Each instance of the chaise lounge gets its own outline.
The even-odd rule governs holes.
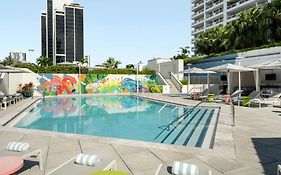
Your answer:
[[[47,175],[51,175],[74,174],[72,175],[79,174],[90,174],[94,172],[99,171],[116,170],[117,168],[116,160],[111,160],[100,158],[98,159],[100,160],[95,163],[90,165],[86,163],[88,162],[82,160],[87,156],[91,156],[89,155],[83,155],[81,154],[79,155],[74,157],[69,160],[51,171],[46,174]],[[82,158],[80,159],[83,161],[77,161],[78,157],[80,156],[82,155]],[[94,156],[96,155],[91,155]]]
[[[8,147],[0,149],[0,155],[1,157],[12,156],[19,157],[23,159],[26,159],[32,157],[36,157],[38,160],[38,162],[40,170],[43,170],[43,166],[42,155],[41,149],[29,148],[29,144],[21,142],[11,142],[6,146]],[[22,147],[17,145],[25,145]]]

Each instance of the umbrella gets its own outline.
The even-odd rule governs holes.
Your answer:
[[[212,74],[217,72],[212,71],[199,68],[195,67],[191,68],[190,70],[188,69],[187,69],[183,71],[178,72],[180,73],[186,73],[201,74]]]
[[[77,64],[65,61],[66,62],[57,63],[57,65],[63,65],[70,66],[77,65]]]
[[[7,73],[8,75],[8,79],[7,88],[9,92],[9,72],[10,73],[25,73],[27,72],[23,70],[18,68],[12,68],[14,67],[0,65],[0,74],[5,73]]]
[[[195,67],[190,68],[192,69],[188,69],[178,72],[181,73],[196,74],[208,74],[207,80],[208,88],[209,90],[210,86],[210,79],[209,74],[213,74],[217,72],[212,71],[199,68]]]
[[[228,89],[228,94],[230,94],[230,72],[241,72],[256,71],[256,69],[246,67],[233,64],[224,64],[222,65],[217,66],[207,69],[207,70],[219,72],[227,72]],[[239,90],[241,90],[241,80],[239,76]]]

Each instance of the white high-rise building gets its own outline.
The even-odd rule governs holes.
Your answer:
[[[201,32],[205,31],[209,29],[217,26],[221,24],[225,25],[230,22],[236,19],[239,12],[246,10],[254,6],[256,6],[272,1],[270,0],[192,0],[192,43],[194,43],[196,36]],[[194,47],[194,45],[191,46]]]

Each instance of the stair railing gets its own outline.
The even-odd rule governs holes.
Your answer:
[[[192,111],[193,113],[194,109],[195,109],[201,104],[206,101],[205,100],[201,101],[190,109],[182,114],[181,116],[173,120],[173,121],[166,125],[158,127],[161,128],[166,127],[153,139],[157,139],[160,135],[163,135],[161,134],[165,132],[163,131],[169,131],[171,126],[176,122],[183,118],[183,120],[181,120],[178,124],[178,125],[182,123],[186,117],[187,118],[191,113]]]

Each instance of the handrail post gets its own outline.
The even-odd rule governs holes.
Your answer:
[[[231,108],[231,112],[232,122],[232,126],[235,126],[235,108],[232,102],[230,104]]]

